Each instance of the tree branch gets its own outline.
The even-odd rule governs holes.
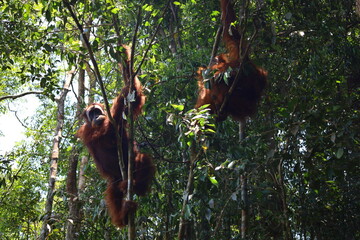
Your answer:
[[[241,28],[240,36],[241,36],[240,42],[239,45],[239,52],[240,60],[239,69],[233,82],[229,90],[225,96],[219,112],[219,116],[221,116],[224,111],[227,104],[240,79],[240,75],[242,71],[244,60],[248,56],[251,44],[254,40],[258,32],[258,29],[255,25],[255,30],[253,34],[247,44],[246,48],[244,50],[243,47],[245,43],[245,34],[246,30],[245,23]],[[247,14],[245,14],[245,19],[242,20],[245,22],[247,21]],[[247,5],[244,7],[248,7]]]
[[[159,21],[159,22],[155,30],[153,35],[152,36],[148,46],[142,58],[142,60],[136,70],[134,74],[134,76],[136,76],[140,70],[143,63],[144,63],[146,56],[150,49],[153,44],[154,39],[157,34],[158,31],[162,22],[163,21]],[[169,0],[167,3],[166,7],[163,9],[163,13],[162,14],[161,19],[163,19],[166,13],[167,8],[168,8],[171,1],[172,0]]]
[[[84,42],[89,54],[89,56],[94,68],[94,72],[97,80],[100,86],[100,87],[104,101],[105,106],[108,117],[111,123],[115,129],[119,129],[116,123],[111,114],[110,108],[105,89],[100,72],[99,68],[92,49],[89,41],[87,36],[84,31],[83,28],[74,12],[71,5],[68,0],[63,0],[64,5],[66,6],[69,12],[76,24],[79,30]],[[115,131],[116,135],[118,156],[119,158],[119,162],[121,174],[123,179],[127,179],[127,175],[125,169],[125,165],[123,160],[123,156],[121,144],[122,141],[121,138],[119,131]]]
[[[217,54],[217,50],[218,50],[222,34],[223,28],[223,27],[224,26],[220,25],[217,31],[214,44],[213,47],[211,56],[210,61],[208,66],[211,66],[214,58]]]
[[[30,92],[26,92],[16,95],[9,95],[1,97],[0,98],[0,102],[7,99],[11,99],[13,100],[27,95],[34,94],[38,95],[39,94],[45,94],[45,92],[43,91],[28,91]]]
[[[189,223],[186,218],[185,220],[185,215],[186,207],[189,201],[189,196],[192,195],[193,191],[194,177],[194,170],[196,166],[196,163],[200,156],[202,152],[203,151],[198,151],[200,152],[196,153],[195,143],[193,142],[190,147],[190,162],[188,179],[186,188],[184,191],[183,198],[183,202],[182,209],[180,214],[179,227],[178,236],[178,240],[180,240],[184,239],[186,227],[190,226],[189,225]]]
[[[129,127],[128,140],[129,144],[128,155],[128,178],[127,195],[127,199],[132,202],[133,196],[133,177],[135,157],[134,152],[134,126],[133,107],[133,103],[127,100],[129,110],[128,113],[129,122]],[[133,70],[134,57],[134,53],[136,44],[138,31],[141,20],[141,7],[139,7],[137,21],[136,19],[136,24],[133,35],[132,42],[130,57],[129,62],[129,77],[128,81],[129,87],[129,96],[134,88],[134,79],[136,75]],[[135,240],[136,236],[135,221],[135,216],[134,212],[128,213],[128,240]]]
[[[39,238],[40,240],[44,240],[48,237],[49,231],[49,221],[53,212],[53,205],[56,189],[55,185],[57,176],[59,156],[60,156],[60,143],[63,137],[62,133],[64,125],[65,115],[65,102],[67,94],[70,90],[69,88],[74,76],[74,70],[70,70],[67,74],[66,80],[65,80],[62,92],[58,98],[56,98],[57,108],[57,123],[55,131],[55,134],[53,138],[53,143],[50,161],[50,171],[48,183],[48,189],[45,206],[45,212]]]

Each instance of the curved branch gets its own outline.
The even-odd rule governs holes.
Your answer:
[[[28,91],[30,92],[26,92],[16,95],[9,95],[1,97],[0,98],[0,102],[7,99],[11,99],[13,100],[27,95],[34,94],[45,94],[45,92],[43,91]]]
[[[208,66],[212,66],[211,65],[213,61],[213,60],[217,54],[217,51],[219,47],[222,34],[223,30],[223,26],[221,25],[220,25],[217,31],[214,44],[213,47],[211,56],[210,61]]]
[[[9,111],[14,113],[15,116],[19,123],[26,129],[28,128],[22,121],[17,114],[18,111],[10,109],[10,104],[8,104]]]

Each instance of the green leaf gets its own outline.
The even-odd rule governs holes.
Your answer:
[[[212,11],[211,16],[219,16],[220,14],[220,12],[216,10],[214,11]]]
[[[137,77],[142,78],[143,78],[147,76],[149,74],[143,73],[145,74],[142,74]]]
[[[216,133],[216,131],[215,130],[210,128],[206,128],[204,131],[204,132],[211,133]]]
[[[150,11],[148,12],[153,11],[153,7],[154,6],[150,5],[147,4],[143,6],[143,9],[146,11]]]
[[[336,156],[339,160],[343,155],[344,151],[343,148],[338,148],[338,149],[336,153]]]
[[[116,14],[121,10],[118,8],[113,8],[112,10],[111,8],[111,13]]]
[[[171,105],[175,110],[182,111],[184,109],[184,105],[171,104]]]
[[[213,177],[209,177],[210,182],[216,186],[218,186],[218,182],[215,177],[216,176],[211,176]]]

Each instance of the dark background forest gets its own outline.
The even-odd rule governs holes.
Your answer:
[[[268,83],[255,115],[247,120],[244,139],[239,142],[239,123],[229,118],[225,122],[215,123],[211,116],[193,111],[197,96],[196,69],[209,63],[218,28],[221,24],[219,1],[191,0],[168,1],[78,0],[38,0],[32,1],[0,0],[0,115],[15,114],[30,109],[31,114],[19,118],[25,133],[13,147],[0,155],[0,239],[127,239],[127,228],[118,229],[111,224],[104,200],[105,180],[101,178],[88,151],[74,135],[82,122],[81,111],[90,103],[103,100],[90,52],[95,57],[109,101],[118,95],[124,83],[119,67],[119,43],[134,46],[134,67],[143,86],[146,102],[142,113],[134,123],[136,140],[141,150],[153,156],[156,174],[149,193],[143,197],[134,196],[139,205],[135,218],[137,239],[309,239],[313,240],[360,239],[360,3],[352,0],[313,1],[297,0],[232,0],[240,21],[244,22],[244,37],[251,39],[249,56],[255,64],[268,70]],[[90,42],[90,50],[85,44],[78,27],[65,4],[70,5]],[[9,128],[12,123],[1,117],[1,129]],[[179,236],[179,227],[182,220],[186,231]],[[0,139],[0,149],[9,136],[4,134]],[[204,123],[215,124],[210,130]],[[224,52],[224,46],[220,45],[218,52]]]

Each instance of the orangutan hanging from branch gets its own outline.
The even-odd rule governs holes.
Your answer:
[[[255,65],[250,59],[248,55],[248,46],[245,46],[244,41],[235,24],[236,20],[235,12],[231,1],[227,0],[220,0],[221,7],[223,30],[222,38],[227,52],[219,55],[213,58],[211,64],[207,67],[200,67],[197,72],[198,88],[198,98],[195,107],[196,108],[209,103],[210,112],[216,115],[216,121],[224,121],[230,115],[234,120],[243,121],[248,117],[253,115],[256,111],[258,103],[260,100],[266,85],[267,73],[265,70]]]

